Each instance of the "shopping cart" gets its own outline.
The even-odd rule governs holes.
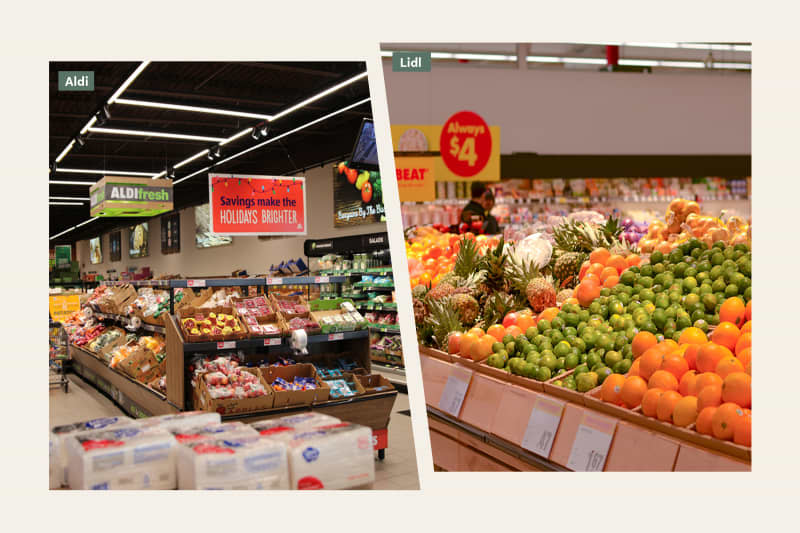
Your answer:
[[[68,394],[69,385],[69,381],[66,375],[66,368],[69,362],[68,343],[68,336],[62,325],[58,322],[54,322],[50,319],[49,330],[49,384],[50,388],[63,388],[64,392]]]

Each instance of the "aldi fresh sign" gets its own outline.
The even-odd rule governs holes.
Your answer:
[[[90,215],[95,216],[120,217],[129,216],[152,216],[173,210],[173,192],[172,181],[167,179],[154,180],[147,178],[120,177],[113,176],[104,178],[91,187],[90,194]]]

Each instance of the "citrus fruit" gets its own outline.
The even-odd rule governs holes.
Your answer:
[[[619,273],[617,269],[611,266],[604,267],[599,276],[601,281],[605,283],[605,280],[611,276],[618,277]]]
[[[705,344],[708,340],[705,333],[699,328],[695,327],[689,327],[684,329],[680,336],[679,340],[679,344],[696,344],[700,345]]]
[[[638,266],[641,262],[641,259],[639,255],[635,254],[630,254],[625,258],[628,267],[634,266]]]
[[[482,328],[478,327],[474,327],[469,330],[469,333],[472,333],[479,337],[483,337],[485,335],[485,331]]]
[[[650,348],[658,344],[658,340],[654,334],[646,331],[639,331],[634,337],[631,346],[634,358],[638,358]]]
[[[523,332],[527,332],[530,327],[534,325],[535,321],[531,315],[526,313],[527,314],[523,314],[519,313],[517,317],[517,321],[515,325],[517,327]]]
[[[737,326],[732,323],[722,321],[714,330],[711,336],[711,341],[719,345],[725,346],[728,350],[733,351],[740,335],[740,332]]]
[[[589,261],[584,261],[584,262],[581,266],[579,273],[578,279],[582,281],[589,268],[591,264]]]
[[[601,398],[603,401],[617,405],[623,405],[622,394],[622,388],[627,378],[619,374],[613,374],[608,376],[603,383],[601,390]]]
[[[599,283],[586,279],[584,279],[577,287],[575,291],[575,296],[582,307],[588,307],[595,299],[600,297],[600,292],[601,288]]]
[[[695,422],[698,415],[698,399],[694,396],[683,396],[675,405],[672,415],[672,420],[675,425],[681,427],[686,427]]]
[[[608,277],[603,281],[603,287],[606,288],[612,288],[616,286],[619,282],[619,277],[615,275],[612,275]]]
[[[516,338],[524,332],[518,326],[514,325],[510,325],[512,326],[506,327],[506,335],[510,335],[516,339]]]
[[[696,396],[698,391],[696,386],[697,380],[697,375],[695,370],[690,370],[685,372],[680,380],[679,385],[678,391],[684,396]]]
[[[490,356],[493,352],[493,346],[497,341],[493,336],[485,335],[479,339],[478,344],[480,348],[477,353],[478,357],[479,358],[475,360],[481,360],[485,359]]]
[[[611,256],[611,253],[607,249],[603,248],[598,248],[591,252],[589,256],[589,261],[593,264],[598,263],[605,266],[607,262]]]
[[[733,441],[737,444],[745,446],[751,446],[751,420],[752,416],[750,412],[745,412],[744,416],[737,419],[734,428]]]
[[[749,408],[751,404],[751,376],[744,372],[734,372],[727,375],[724,380],[721,389],[721,395],[722,401],[727,402],[734,403],[744,408]]]
[[[735,346],[734,353],[738,356],[741,350],[747,349],[751,347],[751,342],[752,334],[749,332],[741,333],[741,334]]]
[[[752,323],[751,321],[747,321],[740,329],[740,333],[742,334],[747,333],[751,333],[752,329]]]
[[[627,374],[629,377],[632,376],[639,376],[640,368],[640,360],[636,359],[631,365],[629,370]]]
[[[620,255],[611,255],[605,263],[607,268],[610,267],[614,268],[617,272],[617,274],[620,274],[629,266],[625,258]]]
[[[537,318],[537,322],[541,320],[545,320],[550,321],[557,316],[559,312],[559,308],[555,307],[550,307],[545,309],[539,314]]]
[[[745,310],[745,319],[746,321],[750,321],[752,320],[751,313],[751,308],[752,300],[750,300],[749,302],[748,300]]]
[[[695,423],[695,427],[698,432],[702,434],[709,435],[713,435],[712,420],[714,415],[718,408],[716,407],[707,407],[704,409],[698,409],[698,415]]]
[[[722,389],[721,385],[714,384],[712,385],[708,385],[698,390],[697,399],[698,397],[698,410],[701,410],[707,407],[714,407],[719,406],[722,402],[721,397],[722,393]]]
[[[696,363],[697,359],[697,355],[699,352],[701,345],[691,344],[684,345],[686,348],[683,354],[684,358],[687,363],[690,370],[697,370],[697,365]]]
[[[502,322],[502,325],[506,328],[507,328],[512,325],[516,324],[517,316],[518,316],[516,312],[511,312],[506,314]]]
[[[457,354],[460,350],[461,340],[464,335],[460,332],[453,332],[448,335],[448,353],[453,354]]]
[[[729,374],[734,373],[744,372],[744,365],[734,356],[722,358],[718,363],[715,372],[717,374],[724,380]]]
[[[587,270],[586,276],[595,275],[599,280],[600,274],[605,267],[604,263],[593,262]]]
[[[671,390],[667,390],[662,393],[658,399],[656,411],[656,416],[660,421],[671,422],[672,420],[672,415],[675,409],[676,404],[681,400],[681,396],[677,391]]]
[[[714,372],[719,361],[726,357],[732,357],[733,355],[731,351],[725,346],[719,345],[714,342],[710,342],[701,346],[698,352],[696,362],[697,370],[702,373],[709,372]]]
[[[716,373],[712,372],[707,372],[697,374],[696,387],[697,392],[710,385],[717,385],[722,386],[723,380]]]
[[[665,355],[661,365],[660,370],[670,372],[676,379],[679,382],[685,373],[689,371],[689,365],[682,356],[676,353],[672,353]]]
[[[741,298],[736,297],[732,297],[725,300],[719,311],[720,322],[729,322],[738,327],[742,326],[746,320],[745,321],[746,308],[744,303]]]
[[[460,348],[459,352],[461,356],[471,358],[471,353],[473,345],[479,341],[479,337],[473,333],[469,332],[462,335],[460,341]]]
[[[640,361],[639,374],[643,379],[649,380],[654,372],[660,369],[662,363],[664,358],[664,347],[660,344],[647,350],[637,361]]]
[[[648,381],[648,388],[659,388],[668,391],[666,390],[678,391],[679,383],[678,379],[673,374],[666,370],[656,370],[651,376]]]
[[[658,388],[650,388],[645,394],[641,402],[642,413],[650,417],[656,417],[658,400],[664,391]]]
[[[629,376],[626,379],[621,392],[621,396],[625,406],[632,409],[640,405],[643,397],[647,390],[647,382],[639,376]]]
[[[498,341],[502,341],[502,340],[506,333],[504,325],[499,324],[495,324],[486,329],[486,334],[492,337]]]
[[[747,368],[751,361],[751,348],[749,347],[741,350],[737,356],[737,357],[745,368]]]
[[[742,408],[734,403],[728,402],[723,404],[718,407],[712,418],[712,428],[713,434],[716,438],[724,440],[730,440],[733,438],[734,430],[739,418],[744,417],[744,412]]]

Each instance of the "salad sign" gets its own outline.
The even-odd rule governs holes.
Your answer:
[[[211,233],[225,235],[307,235],[306,209],[306,183],[304,177],[209,174],[209,192],[211,216]]]

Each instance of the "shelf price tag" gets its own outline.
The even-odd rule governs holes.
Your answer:
[[[230,349],[235,349],[236,347],[236,341],[224,341],[220,342],[217,342],[217,349],[221,350]]]
[[[605,463],[613,436],[616,429],[617,420],[592,414],[584,413],[576,435],[570,455],[566,466],[572,470],[581,472],[596,471],[602,471]]]
[[[325,283],[329,283],[330,281],[330,277],[328,276],[319,276],[314,278],[316,284],[317,283],[323,284]]]
[[[273,338],[268,338],[264,339],[264,346],[276,346],[281,344],[281,338],[277,337]]]
[[[328,341],[334,341],[343,340],[344,338],[344,334],[342,333],[334,333],[328,335]]]
[[[206,280],[187,280],[187,287],[205,287],[206,285]]]
[[[439,409],[454,417],[458,417],[470,383],[473,375],[473,371],[455,365],[447,381],[438,405]]]
[[[282,285],[283,283],[283,279],[281,278],[276,278],[272,277],[274,278],[267,278],[267,285]]]
[[[544,457],[549,457],[555,435],[559,426],[565,403],[560,401],[540,396],[535,401],[521,445],[525,449]]]

